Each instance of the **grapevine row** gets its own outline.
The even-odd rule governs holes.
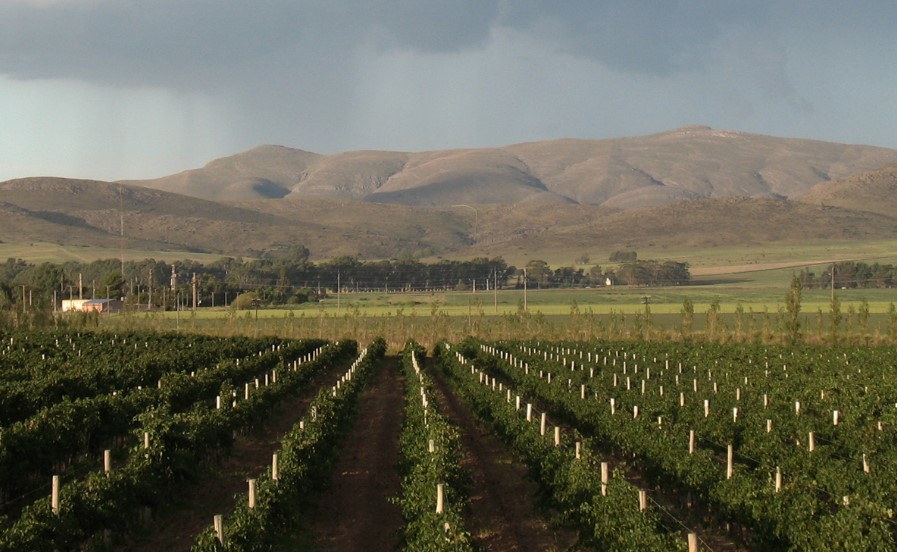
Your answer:
[[[583,543],[601,550],[685,550],[686,541],[664,527],[657,512],[646,508],[646,496],[627,482],[616,469],[611,477],[606,468],[598,470],[589,440],[580,438],[572,444],[569,437],[555,430],[553,440],[547,430],[545,415],[540,417],[540,423],[534,423],[532,405],[523,406],[518,395],[512,400],[511,388],[496,387],[494,380],[471,364],[466,357],[448,345],[442,345],[436,349],[441,365],[454,381],[457,389],[478,415],[525,460],[534,478],[545,490],[552,503],[579,532]]]
[[[385,353],[385,341],[378,339],[361,352],[349,368],[332,387],[321,390],[309,407],[309,413],[281,439],[279,451],[273,455],[271,468],[249,481],[249,491],[236,497],[237,506],[229,517],[214,515],[214,524],[199,535],[191,549],[198,552],[270,550],[292,524],[294,510],[300,498],[311,486],[313,481],[329,471],[334,450],[341,430],[351,418],[359,394],[366,384]]]
[[[328,348],[313,362],[283,370],[266,386],[253,390],[247,398],[234,404],[222,400],[216,407],[199,402],[186,412],[174,412],[164,404],[140,414],[138,418],[140,426],[135,432],[139,444],[132,448],[124,466],[107,473],[94,473],[83,479],[61,487],[57,505],[50,499],[39,500],[24,508],[19,519],[0,534],[0,551],[74,549],[103,530],[134,525],[135,512],[158,505],[163,499],[166,489],[176,482],[189,478],[200,462],[214,452],[227,449],[232,442],[234,432],[259,420],[278,402],[293,394],[330,366],[355,353],[355,342],[342,342]]]
[[[462,514],[467,498],[463,484],[468,476],[461,466],[460,431],[441,414],[433,399],[433,385],[429,377],[421,368],[418,359],[426,356],[423,348],[413,342],[408,342],[402,356],[402,370],[406,381],[405,418],[400,438],[402,486],[402,492],[399,502],[405,522],[404,531],[405,546],[412,550],[471,550],[470,536],[466,530]]]

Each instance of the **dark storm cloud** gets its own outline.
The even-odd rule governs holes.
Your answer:
[[[329,0],[5,0],[0,3],[0,73],[17,78],[71,78],[132,84],[179,85],[225,84],[239,79],[243,70],[277,70],[276,63],[297,62],[306,66],[334,64],[358,48],[395,49],[427,53],[450,52],[481,47],[497,26],[515,29],[567,54],[596,60],[615,71],[663,76],[703,68],[733,29],[757,29],[762,36],[829,34],[860,40],[871,30],[874,37],[893,25],[897,3],[874,1],[849,4],[827,0],[781,3],[762,0],[628,0],[624,1],[562,0],[551,2],[540,0]]]
[[[569,0],[558,3],[538,0],[522,0],[510,3],[505,15],[507,24],[550,39],[565,51],[577,56],[593,58],[618,71],[662,75],[701,68],[712,55],[712,46],[729,25],[763,25],[767,18],[767,2],[748,1],[730,2],[715,0],[674,1],[670,0],[630,0],[623,2],[608,2],[588,0]]]
[[[232,1],[210,0],[98,1],[41,3],[16,1],[0,3],[0,72],[16,78],[71,78],[129,84],[172,85],[238,80],[240,70],[255,66],[271,70],[270,61],[298,60],[302,63],[337,62],[341,56],[368,41],[385,48],[406,48],[431,52],[450,51],[481,43],[488,35],[498,9],[494,2],[471,0],[459,2],[427,2],[416,0],[365,2],[336,2],[280,0]]]

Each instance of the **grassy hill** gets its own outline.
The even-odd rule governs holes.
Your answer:
[[[298,243],[310,248],[313,260],[353,254],[363,258],[503,256],[509,260],[538,258],[571,260],[586,253],[599,260],[615,249],[651,250],[655,256],[678,255],[690,249],[769,248],[789,244],[800,246],[830,242],[886,242],[897,237],[897,150],[778,138],[692,127],[651,136],[610,140],[560,140],[494,148],[411,153],[361,151],[327,156],[276,146],[264,146],[210,163],[204,168],[139,184],[48,178],[25,178],[0,183],[0,241],[16,252],[16,245],[42,243],[116,250],[122,243],[126,249],[260,257],[274,255]]]
[[[892,165],[878,170],[848,177],[838,181],[819,183],[798,199],[803,202],[816,205],[822,208],[837,207],[887,216],[897,216],[897,165]]]
[[[649,136],[600,140],[555,140],[492,148],[450,150],[414,153],[363,151],[324,155],[277,146],[264,146],[211,162],[206,167],[152,180],[129,183],[212,200],[234,200],[292,198],[323,198],[414,205],[576,203],[625,209],[640,209],[707,197],[798,198],[818,183],[841,178],[897,162],[897,150],[774,137],[693,126]]]

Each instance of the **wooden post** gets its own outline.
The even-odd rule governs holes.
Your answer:
[[[437,484],[437,490],[436,513],[441,515],[444,511],[444,488],[442,483]]]
[[[581,458],[581,442],[577,441],[575,444],[575,459],[578,460]]]
[[[59,499],[60,479],[60,475],[52,475],[51,494],[51,509],[54,514],[59,515]]]
[[[737,407],[733,407],[733,422],[737,422],[738,410],[738,408]]]
[[[108,478],[110,474],[111,470],[111,451],[107,448],[104,452],[104,471]]]
[[[273,452],[272,459],[272,481],[279,481],[278,454]]]
[[[808,441],[808,448],[809,452],[813,452],[815,448],[815,436],[813,431],[809,432]]]
[[[223,517],[220,513],[213,516],[213,526],[218,539],[220,545],[224,546],[224,540]]]
[[[250,387],[249,383],[245,383],[244,386],[244,400],[249,400],[250,391]]]
[[[696,533],[688,533],[688,552],[698,552],[698,541]]]
[[[615,413],[615,400],[616,399],[612,398],[610,400],[610,405],[611,415],[613,416]]]
[[[869,462],[868,464],[867,458],[865,453],[862,454],[862,458],[863,472],[865,473],[869,473],[870,471]]]
[[[607,492],[608,474],[608,462],[602,462],[600,467],[601,471],[601,492],[602,496],[606,496]]]
[[[546,432],[546,427],[547,417],[545,412],[541,412],[540,423],[540,436],[544,436]]]
[[[556,426],[555,425],[554,432],[554,443],[555,447],[561,446],[560,445],[560,427]]]
[[[834,410],[833,413],[833,425],[837,426],[839,422],[839,412],[838,410]]]
[[[256,504],[256,479],[248,479],[248,506],[250,509],[254,509]]]
[[[684,407],[685,405],[685,399],[684,392],[680,392],[680,399],[679,404],[680,402],[680,407]]]
[[[776,468],[775,481],[775,492],[777,493],[781,491],[782,478],[781,469],[778,465]]]
[[[636,419],[638,416],[638,407],[639,406],[635,405],[633,407],[633,419]]]
[[[149,449],[150,437],[148,432],[144,432],[144,449]]]
[[[689,453],[690,455],[694,453],[695,443],[695,431],[690,429],[689,434]]]
[[[772,431],[772,421],[771,419],[767,419],[766,422],[766,429],[767,433],[771,433]]]
[[[727,448],[727,463],[726,480],[731,479],[733,474],[733,445],[729,444]]]
[[[709,400],[705,399],[704,402],[704,416],[706,419],[709,415]]]
[[[428,444],[428,452],[432,454],[433,453],[435,452],[435,443],[433,439],[429,439]]]
[[[639,504],[639,511],[647,511],[647,495],[645,490],[638,490]]]

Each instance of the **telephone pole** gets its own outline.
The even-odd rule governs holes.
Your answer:
[[[195,271],[192,275],[192,287],[193,309],[194,313],[197,309],[197,305],[198,303],[197,298],[197,279]]]

